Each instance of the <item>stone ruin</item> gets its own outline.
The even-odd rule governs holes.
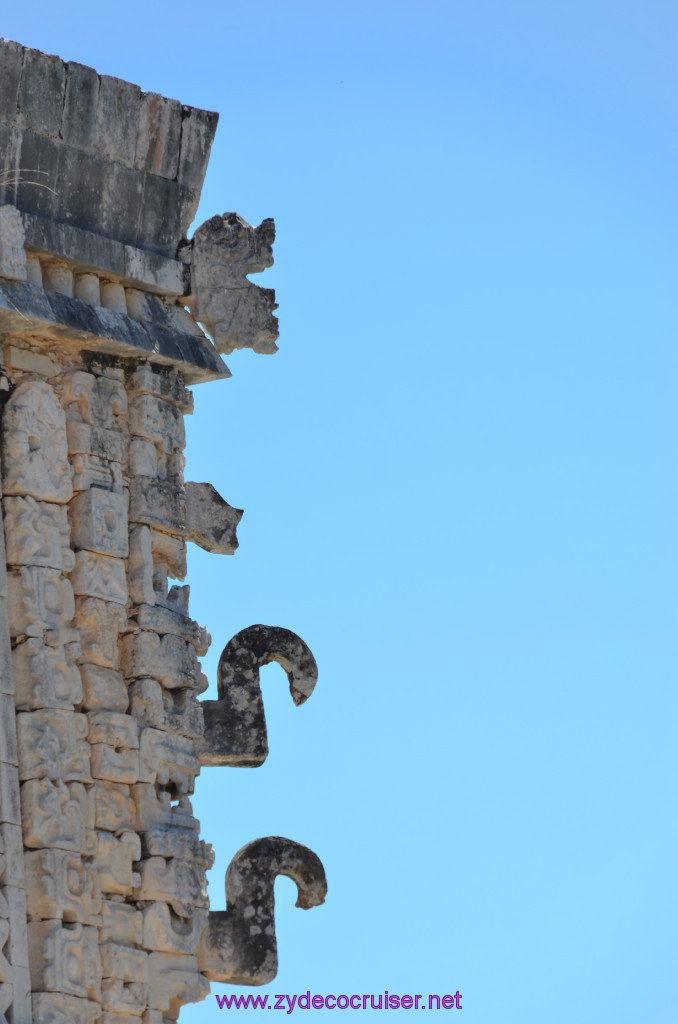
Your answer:
[[[214,859],[189,802],[201,766],[261,765],[268,753],[259,667],[276,660],[286,672],[295,704],[307,700],[318,672],[310,649],[290,630],[253,624],[228,641],[218,665],[218,700],[198,700],[208,685],[199,662],[211,642],[206,630],[189,617],[186,577],[186,541],[216,553],[234,554],[240,511],[229,506],[209,483],[183,481],[184,420],[194,407],[190,385],[231,376],[220,355],[242,347],[274,353],[278,334],[274,291],[253,285],[246,276],[272,265],[273,221],[252,227],[234,212],[213,217],[186,238],[197,207],[218,115],[186,105],[3,39],[0,46],[0,258],[2,556],[0,572],[0,1022],[14,1024],[160,1024],[176,1020],[182,1005],[205,998],[211,981],[257,985],[272,980],[277,970],[273,891],[276,874],[295,880],[301,908],[322,904],[327,889],[322,864],[312,851],[280,836],[256,839],[235,854],[226,873],[226,910],[209,910],[205,876]]]

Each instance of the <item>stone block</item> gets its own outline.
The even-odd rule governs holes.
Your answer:
[[[140,630],[155,632],[161,635],[171,634],[191,643],[197,655],[201,657],[206,654],[211,643],[211,637],[207,630],[181,611],[159,605],[151,606],[140,604],[132,613],[133,621]]]
[[[144,174],[143,194],[136,237],[136,246],[169,256],[174,257],[183,234],[181,216],[181,190],[178,182],[148,173]]]
[[[186,442],[182,411],[172,402],[152,394],[142,394],[131,398],[129,405],[129,428],[132,435],[151,441],[158,448],[167,452],[183,449]]]
[[[31,497],[14,496],[3,498],[6,540],[6,554],[8,565],[28,565],[46,567],[70,572],[74,564],[74,557],[69,545],[70,532],[66,507],[52,503],[40,502]]]
[[[84,371],[76,370],[65,375],[63,390],[64,402],[69,420],[84,423],[101,428],[126,431],[127,397],[123,383],[107,376],[98,376]]]
[[[18,105],[23,115],[25,127],[39,133],[57,139],[60,131],[66,78],[64,64],[58,57],[46,55],[35,49],[25,48],[23,58],[23,67],[19,92]]]
[[[23,212],[49,218],[53,217],[58,195],[59,173],[59,165],[63,147],[62,143],[56,139],[48,138],[41,134],[23,127],[20,137],[20,149],[19,164],[16,180],[16,197],[14,204]],[[23,168],[30,170],[30,174],[23,173]]]
[[[162,563],[165,567],[168,576],[184,581],[187,571],[187,556],[185,539],[154,529],[152,533],[152,549],[154,564]]]
[[[28,923],[28,941],[31,983],[33,990],[61,992],[80,998],[100,1002],[102,997],[101,986],[102,971],[97,929],[76,922],[65,928],[59,921],[50,920]]]
[[[81,550],[75,554],[75,567],[70,577],[74,594],[98,598],[125,606],[127,602],[127,584],[124,560],[97,553]]]
[[[140,477],[130,479],[130,504],[129,517],[131,522],[155,527],[160,530],[179,535],[184,535],[186,510],[184,488],[167,481],[154,480]]]
[[[109,711],[124,712],[128,709],[129,699],[123,677],[117,672],[97,665],[81,664],[80,669],[82,684],[82,706],[87,711]]]
[[[18,762],[16,730],[14,711],[14,700],[12,696],[7,694],[0,694],[0,762],[17,766]]]
[[[178,174],[179,180],[189,188],[200,192],[205,176],[211,148],[219,117],[217,113],[184,106],[183,113],[181,143]]]
[[[212,845],[200,839],[199,835],[189,830],[182,830],[163,827],[157,827],[146,830],[142,835],[142,857],[160,857],[168,859],[172,858],[190,862],[205,870],[210,869],[214,863],[214,855]]]
[[[70,500],[72,493],[71,477],[67,457],[66,424],[64,412],[53,390],[44,382],[31,380],[18,385],[4,407],[2,442],[2,487],[4,496],[13,495],[31,496],[35,499],[63,504]]]
[[[158,783],[173,788],[175,800],[178,796],[188,795],[193,792],[195,778],[199,773],[199,762],[193,751],[195,746],[188,738],[145,727],[140,733],[140,757],[139,782]]]
[[[21,813],[19,793],[18,767],[3,761],[0,765],[0,823],[21,826]]]
[[[140,170],[171,179],[176,178],[178,165],[181,131],[182,107],[178,102],[155,93],[142,93],[134,166]]]
[[[64,145],[61,149],[59,162],[55,201],[56,213],[59,222],[75,229],[81,229],[83,234],[97,229],[97,216],[108,163],[97,155]],[[53,244],[51,248],[56,249],[62,255],[74,255],[63,245]],[[96,262],[91,259],[93,253],[89,251],[81,254],[91,257],[83,261],[89,263]],[[81,256],[80,252],[76,252],[76,257]],[[99,244],[99,251],[103,247]]]
[[[131,895],[133,890],[140,885],[140,876],[133,871],[133,863],[139,860],[141,852],[140,838],[135,831],[123,832],[117,837],[107,831],[97,831],[97,850],[96,865],[102,892],[124,895]]]
[[[67,655],[63,646],[45,646],[40,639],[29,639],[15,647],[12,656],[12,668],[15,686],[15,700],[17,711],[44,708],[58,708],[69,710],[75,705],[81,702],[83,693],[80,672]]]
[[[5,957],[9,960],[14,972],[19,968],[28,968],[27,932],[26,923],[26,893],[24,889],[14,886],[5,886],[2,890],[2,898],[5,905],[7,917],[10,926],[8,940],[3,943]]]
[[[6,125],[10,124],[15,120],[17,113],[17,103],[23,58],[24,48],[18,44],[7,39],[1,39],[0,44],[0,122]]]
[[[148,972],[147,968],[148,954],[144,951],[109,942],[101,945],[101,955],[103,976],[102,989],[102,1001],[104,1009],[122,1014],[131,1014],[140,1015],[146,1007],[148,996]]]
[[[109,76],[101,75],[94,138],[94,151],[111,161],[118,161],[127,167],[132,167],[134,163],[140,109],[141,91],[137,85]]]
[[[93,147],[99,88],[99,77],[94,69],[75,62],[67,62],[66,67],[65,95],[61,123],[61,136],[66,144],[82,150],[89,150]]]
[[[125,784],[133,783],[138,780],[139,764],[139,753],[138,723],[132,716],[107,711],[89,712],[89,739],[91,746],[91,770],[94,778]]]
[[[102,925],[100,935],[100,942],[105,943],[111,942],[125,946],[141,945],[143,934],[143,921],[142,912],[136,909],[133,905],[105,900],[102,907]]]
[[[87,717],[79,712],[54,709],[46,709],[19,713],[16,719],[19,756],[19,777],[22,782],[31,779],[50,779],[65,782],[91,782],[90,767],[90,747],[87,741],[88,722]]]
[[[14,888],[25,889],[24,856],[23,841],[21,824],[5,822],[0,822],[0,841],[2,845],[2,862],[0,866],[0,885]],[[16,789],[18,794],[18,777],[15,769]],[[18,795],[16,801],[18,806]]]
[[[136,806],[140,830],[161,826],[198,830],[199,821],[194,817],[189,797],[185,795],[178,796],[174,786],[170,782],[163,784],[136,784],[130,788]]]
[[[149,950],[188,955],[196,955],[202,933],[208,924],[208,910],[196,908],[190,917],[181,917],[173,912],[172,908],[167,903],[154,903],[145,907],[143,911],[143,945]]]
[[[141,679],[134,682],[129,688],[130,706],[132,712],[141,724],[156,729],[179,733],[184,736],[197,739],[203,735],[204,729],[202,707],[192,691],[183,690],[165,691],[160,683],[152,679]]]
[[[72,540],[74,548],[120,557],[127,557],[129,551],[128,532],[127,503],[126,495],[95,488],[76,494],[69,506],[71,517]]]
[[[51,919],[99,926],[102,906],[102,898],[94,865],[77,853],[56,849],[44,849],[26,852],[25,859],[27,912],[31,919]]]
[[[97,829],[112,832],[118,835],[125,831],[134,831],[137,827],[137,816],[135,803],[131,796],[129,786],[117,782],[111,783],[103,781],[96,781],[94,788],[95,824]]]
[[[108,429],[70,420],[66,427],[68,442],[68,450],[70,454],[80,453],[118,464],[125,464],[127,460],[126,447],[126,437],[121,433]]]
[[[25,846],[32,848],[54,847],[92,856],[97,850],[96,834],[93,830],[94,818],[94,798],[81,783],[54,782],[46,778],[29,780],[21,786],[22,822]]]
[[[54,362],[48,354],[34,351],[30,349],[18,347],[14,345],[7,345],[3,350],[3,360],[5,364],[15,369],[21,370],[27,373],[35,373],[47,377],[55,376],[57,369]],[[26,273],[24,276],[16,279],[26,280]],[[9,277],[8,273],[1,276]]]
[[[9,623],[11,637],[28,636],[43,638],[43,630],[58,630],[70,622],[75,612],[75,605],[71,583],[56,570],[32,566],[23,566],[7,574]]]
[[[0,205],[0,276],[10,280],[26,281],[28,276],[27,269],[27,258],[24,247],[24,229],[21,215],[18,209],[11,205]],[[4,353],[7,362],[7,356],[12,357],[13,353],[22,351],[12,346],[6,346]]]
[[[187,1003],[201,1001],[209,992],[209,982],[199,973],[197,957],[160,952],[149,953],[148,969],[149,975],[149,1008],[164,1011],[169,1010],[172,1017],[176,1017],[181,1006]]]
[[[33,992],[32,999],[33,1012],[32,1024],[92,1024],[101,1017],[101,1007],[100,1003],[68,995],[62,992]],[[16,1009],[12,1020],[18,1024],[23,1024],[31,1019],[30,1015],[17,1017]],[[30,987],[28,1004],[30,1008]]]
[[[97,456],[84,454],[74,454],[72,458],[73,480],[73,490],[76,492],[94,488],[105,490],[121,494],[123,490],[123,481],[122,468],[118,463],[105,460]]]
[[[125,167],[118,163],[108,163],[105,170],[104,181],[99,207],[99,222],[101,233],[126,244],[138,244],[138,225],[142,216],[146,176],[142,172]],[[164,249],[167,256],[175,254],[168,249]]]
[[[156,597],[153,585],[153,574],[152,537],[150,528],[146,526],[138,526],[131,531],[129,537],[128,580],[130,598],[132,602],[154,605]]]
[[[131,378],[132,388],[136,391],[151,394],[172,402],[185,414],[193,413],[194,404],[192,392],[185,387],[179,375],[172,371],[156,368],[146,362],[138,366],[133,372]]]
[[[129,454],[129,462],[130,476],[144,476],[154,478],[159,475],[159,460],[157,450],[153,442],[136,437],[132,437],[130,441]]]
[[[118,635],[124,630],[127,623],[126,609],[119,603],[92,598],[79,598],[76,602],[75,623],[80,632],[83,660],[88,663],[109,669],[118,669]]]
[[[160,637],[150,632],[141,632],[134,634],[129,634],[124,637],[121,644],[121,661],[123,673],[128,682],[142,678],[156,678],[168,689],[186,687],[195,689],[199,671],[199,667],[193,646],[171,634]]]

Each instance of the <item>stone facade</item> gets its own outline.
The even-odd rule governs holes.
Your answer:
[[[0,545],[0,1024],[158,1024],[176,1019],[182,1005],[205,998],[211,981],[258,985],[273,979],[277,968],[273,905],[273,879],[282,872],[297,881],[302,908],[322,903],[327,889],[322,864],[311,851],[279,836],[255,840],[235,855],[226,877],[227,909],[210,912],[205,877],[214,857],[192,812],[191,799],[201,766],[261,765],[268,751],[258,672],[273,659],[286,671],[295,704],[308,699],[318,674],[309,648],[290,631],[255,624],[230,640],[220,657],[217,701],[200,701],[207,684],[199,663],[212,639],[188,614],[187,541],[216,553],[234,554],[240,516],[209,484],[184,481],[184,417],[194,409],[189,384],[231,376],[219,353],[247,346],[264,353],[276,351],[275,295],[245,277],[272,264],[273,221],[253,228],[233,212],[214,218],[185,238],[198,202],[217,116],[5,40],[0,43],[0,315],[2,428],[0,449],[3,523]]]

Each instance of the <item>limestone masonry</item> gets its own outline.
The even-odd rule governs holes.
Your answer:
[[[213,850],[202,838],[189,801],[201,766],[260,765],[269,753],[258,669],[272,660],[283,665],[295,704],[310,697],[317,677],[316,661],[304,642],[288,630],[254,624],[228,641],[218,666],[218,700],[198,700],[208,685],[199,662],[211,638],[189,615],[186,576],[186,541],[215,553],[234,554],[239,512],[206,483],[183,481],[184,415],[192,413],[190,385],[231,376],[220,354],[244,347],[274,353],[278,334],[273,290],[256,287],[246,276],[272,265],[273,221],[252,227],[234,212],[213,217],[186,238],[200,195],[218,117],[84,67],[0,39],[0,287],[2,512],[0,571],[0,1024],[158,1024],[176,1020],[182,1005],[205,998],[211,981],[258,985],[273,979],[277,969],[272,883],[278,873],[295,879],[303,908],[323,903],[327,887],[321,862],[309,849],[281,837],[257,838],[235,854],[226,874],[226,910],[210,911],[205,880]]]

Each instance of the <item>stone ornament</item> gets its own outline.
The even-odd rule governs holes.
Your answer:
[[[0,209],[0,276],[10,280],[27,281],[27,262],[24,246],[25,236],[22,218],[18,209],[10,205],[2,205]]]
[[[63,409],[53,389],[41,381],[29,381],[18,385],[6,403],[3,414],[2,447],[2,495],[15,495],[30,496],[38,500],[63,504],[70,500],[72,493],[71,473],[67,456],[66,421]]]
[[[325,872],[319,858],[307,847],[282,837],[269,837],[252,841],[240,849],[230,863],[225,876],[226,901],[227,909],[223,911],[210,911],[208,928],[204,934],[198,953],[199,968],[209,980],[234,984],[261,985],[270,981],[276,976],[278,964],[274,912],[274,880],[279,875],[285,875],[296,883],[298,890],[297,908],[308,909],[323,904],[327,891]]]
[[[285,628],[253,625],[235,635],[224,648],[218,666],[218,701],[202,700],[206,736],[200,748],[201,765],[257,766],[262,765],[268,754],[268,741],[258,669],[271,662],[276,661],[286,672],[293,701],[298,706],[304,703],[312,693],[317,681],[317,665],[309,647],[295,634]]]
[[[273,264],[272,244],[276,236],[273,219],[266,219],[255,229],[236,213],[225,213],[211,218],[197,229],[190,244],[180,254],[191,266],[192,314],[205,328],[219,351],[227,354],[237,349],[250,348],[259,353],[268,354],[277,352],[278,320],[272,313],[277,307],[274,290],[257,287],[246,278],[248,274],[260,272]]]
[[[210,483],[185,482],[186,510],[186,538],[209,552],[233,555],[238,546],[236,528],[243,514],[243,510],[235,509],[226,502]]]

